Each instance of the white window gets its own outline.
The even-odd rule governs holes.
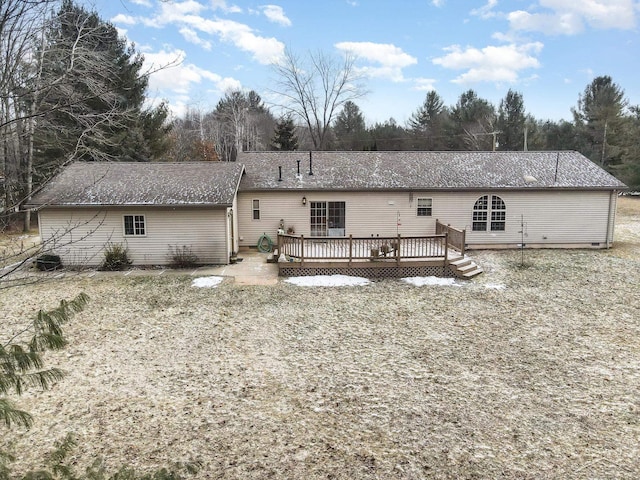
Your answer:
[[[501,197],[494,195],[491,196],[491,203],[489,203],[489,195],[481,196],[475,203],[473,209],[472,230],[475,231],[504,231],[506,226],[506,206]]]
[[[260,203],[259,199],[254,199],[252,200],[253,218],[255,220],[259,220],[260,218]]]
[[[124,215],[123,219],[124,225],[124,236],[145,236],[146,234],[145,215]]]
[[[417,198],[417,216],[432,216],[432,198]]]

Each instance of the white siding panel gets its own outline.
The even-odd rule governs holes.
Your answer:
[[[60,255],[65,265],[99,265],[104,259],[104,247],[111,242],[126,245],[134,265],[163,265],[171,263],[170,247],[188,246],[198,258],[198,264],[228,264],[227,219],[226,209],[191,209],[139,208],[133,209],[121,208],[105,210],[85,209],[51,209],[40,210],[40,230],[43,241],[55,252]],[[124,214],[145,215],[146,236],[124,236],[123,227],[123,218]]]
[[[467,231],[467,243],[472,246],[505,246],[514,247],[520,244],[524,233],[524,243],[538,246],[587,245],[595,244],[604,247],[607,242],[607,226],[609,222],[610,242],[613,222],[610,213],[610,193],[606,191],[569,191],[441,192],[268,192],[262,193],[240,192],[238,200],[239,233],[241,246],[255,246],[260,236],[265,232],[275,240],[280,220],[284,219],[284,228],[294,227],[296,234],[310,235],[310,201],[344,201],[346,205],[346,235],[361,236],[390,236],[400,234],[404,236],[434,235],[436,220]],[[482,195],[498,194],[506,203],[506,226],[503,232],[472,232],[472,211],[476,201]],[[417,198],[432,198],[432,217],[417,216]],[[260,200],[260,220],[252,220],[252,199]],[[307,206],[302,205],[302,196],[307,198]]]

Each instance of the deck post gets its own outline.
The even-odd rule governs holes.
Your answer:
[[[466,256],[465,255],[466,237],[466,229],[463,229],[462,232],[461,252],[462,257]]]
[[[279,234],[278,235],[278,252],[277,250],[278,256],[282,253],[283,240],[283,236]]]
[[[301,266],[304,266],[304,235],[301,235],[300,238],[300,243],[301,241],[300,248],[300,252]]]
[[[352,253],[353,245],[352,241],[353,237],[351,233],[349,236],[349,267],[351,267],[352,263]]]
[[[448,230],[446,230],[444,236],[444,247],[445,245],[444,252],[444,264],[445,266],[448,265]]]
[[[400,250],[401,240],[401,236],[402,235],[398,234],[397,237],[396,260],[398,268],[400,266],[401,256]]]

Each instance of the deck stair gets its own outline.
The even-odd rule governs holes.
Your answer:
[[[462,257],[449,263],[451,269],[455,275],[459,278],[466,279],[470,279],[482,273],[483,269],[479,266],[471,259],[467,257]]]

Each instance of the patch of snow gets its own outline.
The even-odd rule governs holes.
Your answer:
[[[432,276],[427,277],[408,277],[402,278],[402,281],[417,286],[435,285],[442,286],[457,286],[459,287],[463,285],[456,283],[455,278],[448,278]]]
[[[223,277],[213,276],[206,277],[202,277],[196,278],[192,281],[192,287],[205,288],[215,288],[223,281]]]
[[[499,284],[487,283],[486,285],[485,283],[485,288],[490,289],[501,290],[505,290],[506,288],[507,287],[503,284]]]
[[[295,285],[307,287],[320,286],[361,286],[368,285],[371,283],[368,279],[361,277],[357,277],[342,275],[320,275],[316,276],[311,276],[291,277],[284,281]]]

